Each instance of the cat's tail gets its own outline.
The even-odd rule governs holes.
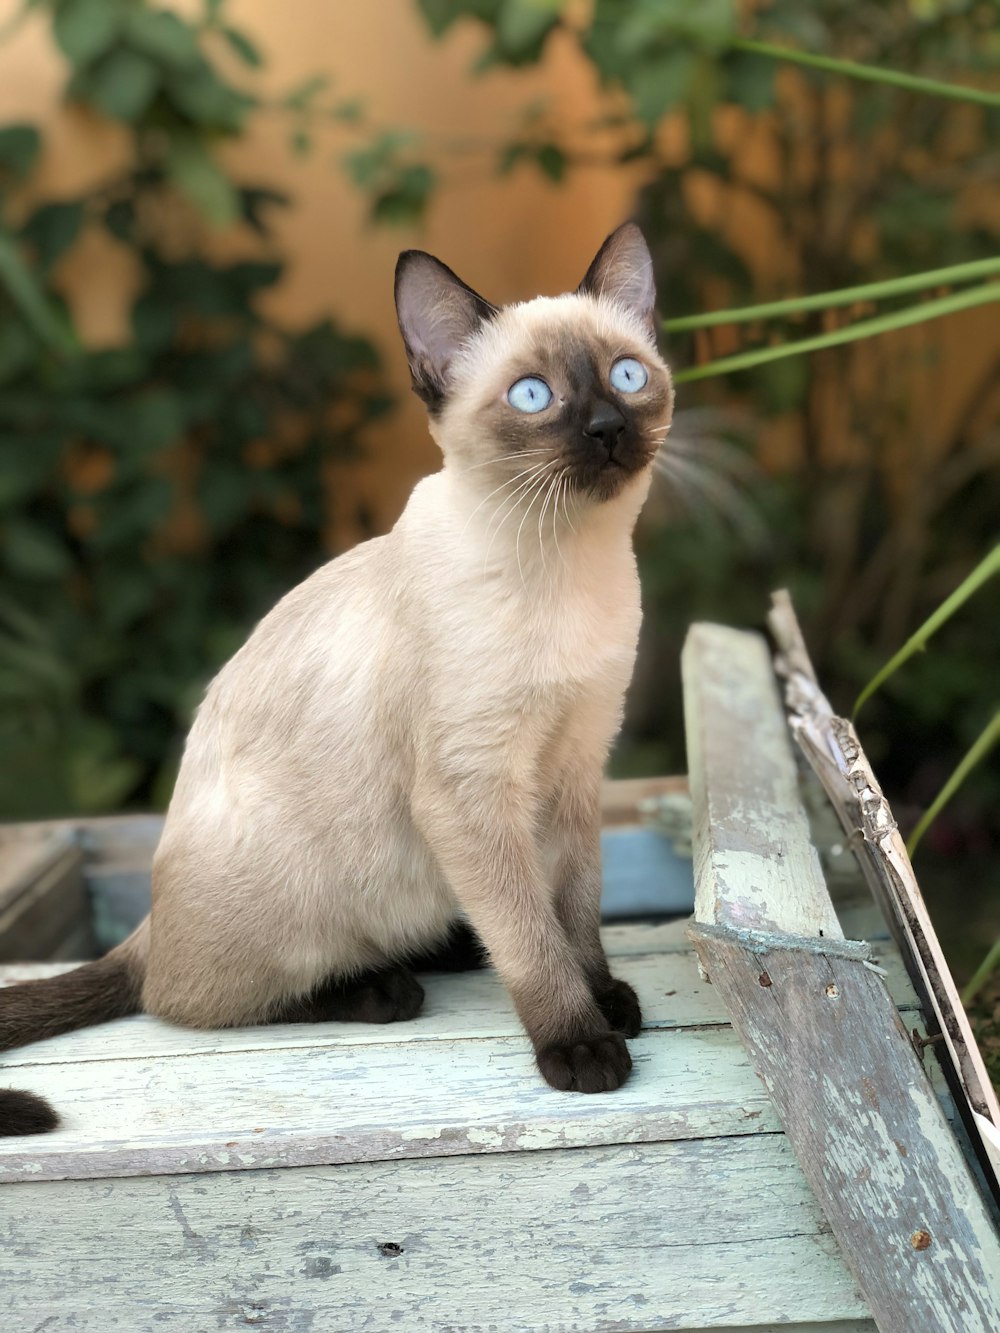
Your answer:
[[[0,987],[0,1051],[9,1050],[42,1039],[132,1014],[140,1011],[148,935],[148,917],[127,940],[103,957],[59,975]],[[34,1094],[10,1089],[0,1089],[0,1137],[47,1132],[59,1125],[58,1115],[48,1102]]]

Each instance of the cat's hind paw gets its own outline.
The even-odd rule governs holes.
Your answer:
[[[595,994],[595,999],[602,1014],[611,1028],[627,1037],[635,1037],[639,1034],[642,1024],[642,1016],[638,998],[633,988],[628,983],[614,978],[609,987]]]

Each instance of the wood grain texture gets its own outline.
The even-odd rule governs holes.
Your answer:
[[[42,1041],[6,1053],[0,1060],[0,1070],[35,1065],[199,1054],[315,1047],[319,1043],[333,1047],[378,1044],[416,1044],[431,1041],[521,1036],[522,1030],[507,993],[492,968],[479,972],[454,975],[428,975],[422,978],[426,996],[423,1012],[413,1022],[393,1025],[365,1024],[279,1024],[222,1031],[202,1031],[176,1027],[144,1014]],[[646,942],[649,953],[630,953],[613,960],[614,972],[637,990],[643,1010],[645,1030],[727,1026],[730,1020],[720,997],[710,984],[701,980],[689,940],[669,952],[656,952],[652,947],[658,928],[634,927],[622,930],[617,938]],[[888,971],[888,983],[896,1003],[908,1011],[916,1010],[916,1000],[895,950],[877,951],[878,962]],[[65,970],[68,963],[0,966],[0,986]],[[605,928],[606,939],[614,928]]]
[[[69,1329],[79,1333],[192,1333],[260,1327],[279,1333],[585,1333],[688,1329],[764,1330],[778,1324],[819,1321],[818,1333],[865,1329],[868,1313],[781,1135],[762,1135],[753,1139],[598,1148],[586,1153],[547,1152],[247,1173],[13,1185],[3,1189],[4,1225],[0,1233],[0,1321],[6,1333]]]
[[[775,593],[769,621],[779,649],[775,665],[783,677],[792,733],[823,787],[855,852],[866,880],[892,926],[919,991],[928,996],[939,1030],[943,1035],[957,1086],[972,1112],[993,1129],[985,1131],[970,1114],[967,1121],[973,1135],[982,1134],[986,1172],[991,1173],[995,1196],[1000,1202],[1000,1156],[994,1144],[1000,1136],[1000,1103],[991,1083],[918,884],[902,836],[852,724],[836,715],[818,684],[788,593]]]
[[[0,827],[0,962],[29,958],[47,959],[72,957],[92,948],[88,903],[82,870],[83,854],[67,832],[28,825]]]
[[[689,630],[682,656],[686,731],[693,816],[696,920],[754,930],[782,930],[798,936],[844,937],[831,902],[798,795],[794,759],[766,645],[759,635],[698,623]]]
[[[995,1333],[1000,1326],[1000,1239],[907,1034],[878,975],[861,961],[807,949],[751,949],[728,928],[694,927],[691,933],[702,961],[722,995],[739,1034],[772,1097],[797,1158],[871,1306],[881,1333]]]
[[[317,1035],[314,1047],[67,1063],[4,1068],[5,1079],[49,1098],[64,1116],[63,1128],[42,1137],[0,1139],[0,1181],[251,1169],[476,1153],[511,1153],[552,1148],[773,1132],[779,1126],[770,1102],[730,1028],[649,1031],[629,1044],[635,1066],[627,1084],[613,1094],[592,1097],[553,1091],[541,1081],[526,1037],[339,1046]]]

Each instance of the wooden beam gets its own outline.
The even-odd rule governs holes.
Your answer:
[[[956,1094],[974,1139],[981,1141],[985,1168],[996,1198],[1000,1201],[1000,1107],[911,865],[904,841],[852,723],[836,715],[819,686],[788,593],[775,592],[769,621],[778,647],[776,666],[784,680],[791,732],[825,790],[871,889],[895,935],[914,984],[929,1003],[928,1021],[942,1034],[957,1087]]]
[[[88,956],[94,947],[90,926],[90,908],[83,877],[81,852],[69,832],[44,826],[16,825],[0,828],[0,961],[42,960]]]
[[[877,968],[871,965],[865,943],[844,940],[809,836],[784,717],[766,647],[759,637],[699,624],[690,633],[683,660],[690,777],[693,805],[697,924],[689,931],[704,970],[718,990],[752,1064],[766,1085],[796,1156],[872,1309],[880,1333],[995,1333],[1000,1327],[1000,1241],[985,1203]]]
[[[880,1333],[995,1333],[1000,1326],[1000,1242],[978,1189],[880,976],[860,959],[791,944],[785,947],[701,925],[690,932],[703,964],[724,999],[735,1028],[772,1099],[801,1166],[872,1309]]]
[[[698,623],[689,630],[682,657],[688,761],[693,817],[696,921],[759,930],[784,930],[800,936],[844,937],[827,891],[817,854],[810,841],[808,821],[798,798],[796,768],[766,643],[759,635]]]

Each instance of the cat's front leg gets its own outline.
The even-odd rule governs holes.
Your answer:
[[[554,864],[555,907],[568,938],[577,952],[598,1006],[611,1027],[629,1037],[636,1037],[641,1029],[642,1017],[638,997],[629,983],[612,976],[600,933],[602,876],[600,840],[600,782],[581,776],[568,772],[559,793],[550,833]]]
[[[539,858],[531,818],[507,786],[433,782],[422,780],[413,801],[414,817],[466,914],[489,952],[533,1044],[538,1067],[553,1088],[591,1093],[616,1090],[626,1079],[632,1063],[623,1036],[611,1027],[596,1001],[591,983],[558,915]]]

